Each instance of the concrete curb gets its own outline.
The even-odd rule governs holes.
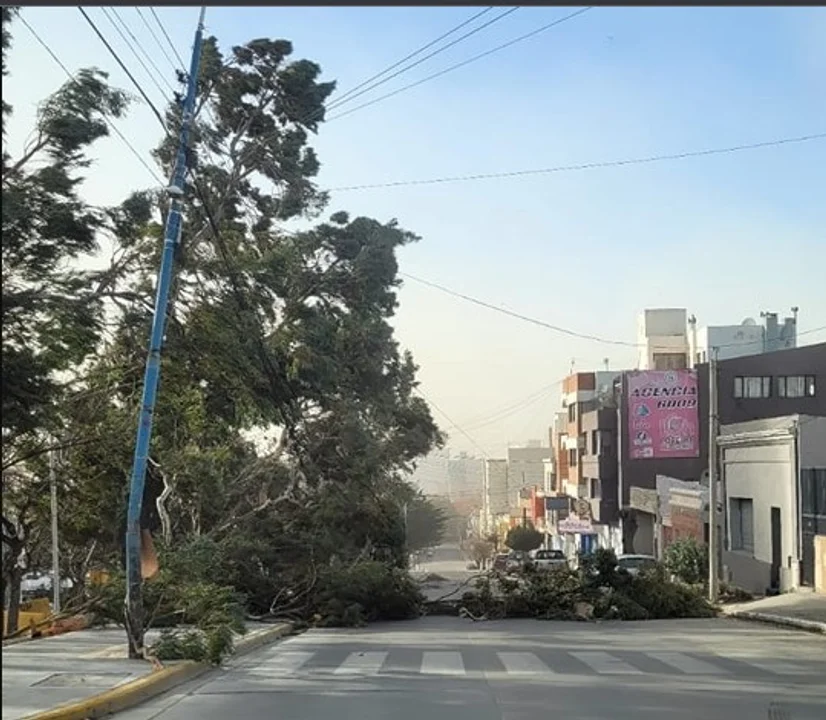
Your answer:
[[[736,611],[726,614],[730,617],[747,621],[758,622],[784,627],[792,628],[822,634],[826,634],[826,623],[819,622],[787,617],[765,613],[746,611]]]
[[[181,661],[96,695],[42,712],[27,716],[22,720],[96,720],[135,706],[199,676],[214,668],[210,665],[191,661]],[[293,632],[293,626],[288,623],[281,623],[243,637],[236,643],[234,657],[249,653]]]

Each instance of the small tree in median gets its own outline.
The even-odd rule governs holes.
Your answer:
[[[543,538],[542,534],[532,526],[512,528],[508,533],[506,540],[506,545],[512,550],[516,551],[529,552],[538,548],[542,543]]]

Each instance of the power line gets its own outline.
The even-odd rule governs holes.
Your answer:
[[[576,331],[549,323],[493,304],[451,289],[437,283],[400,271],[399,275],[435,289],[452,296],[486,308],[562,334],[581,339],[590,340],[600,343],[634,348],[639,349],[647,346],[644,344],[636,343],[606,338]],[[714,346],[718,349],[754,344],[755,340],[748,340],[740,342],[731,343]],[[797,334],[798,338],[809,334],[826,330],[826,324]]]
[[[113,122],[103,114],[103,119],[112,131],[119,137],[157,183],[162,186],[166,184],[146,161],[134,146]],[[24,25],[55,62],[65,73],[72,80],[76,80],[75,76],[59,58],[52,49],[33,28],[19,11],[16,16]]]
[[[185,70],[187,66],[185,62],[182,58],[175,45],[172,41],[164,26],[153,7],[149,5],[149,9],[169,45],[179,62],[181,69]]]
[[[143,88],[108,41],[104,36],[95,23],[80,5],[78,9],[104,45],[117,62],[121,68],[126,74],[145,101],[149,105],[165,132],[167,132],[166,125],[162,116]]]
[[[590,6],[574,12],[545,25],[529,33],[525,34],[503,44],[451,66],[431,75],[367,102],[328,118],[327,122],[340,118],[389,98],[444,75],[525,40],[574,18],[594,8]]]
[[[173,94],[177,91],[169,82],[162,71],[157,66],[151,56],[146,50],[143,45],[133,32],[128,24],[123,19],[114,6],[109,8],[121,25],[131,38],[134,43],[144,56],[157,74],[165,84],[168,90]],[[158,86],[152,74],[120,31],[122,37],[147,73],[152,79],[154,83]],[[101,10],[106,14],[106,9],[101,6]],[[162,95],[166,94],[159,86]]]
[[[453,290],[437,283],[432,282],[404,272],[399,272],[400,275],[450,295],[472,303],[533,324],[573,337],[609,344],[637,348],[639,344],[616,340],[606,339],[595,335],[578,332],[521,314]]]
[[[470,23],[492,10],[494,6],[488,6],[462,23],[454,27],[434,40],[414,51],[392,65],[377,73],[350,90],[342,94],[334,103],[339,103],[355,92],[394,69],[405,62],[415,57],[442,40],[448,37]]]
[[[426,55],[418,60],[398,70],[390,75],[367,86],[357,92],[353,90],[348,92],[349,97],[342,97],[330,103],[324,110],[335,109],[380,86],[400,75],[405,73],[432,58],[442,53],[466,39],[521,9],[517,6],[504,11],[489,21],[471,30],[458,38]],[[461,25],[465,25],[483,13],[479,13]],[[457,29],[453,29],[448,35]]]
[[[424,393],[417,387],[414,391],[418,394],[430,405],[435,409],[456,429],[461,433],[483,454],[484,458],[488,458],[488,455],[480,445],[474,440],[472,436],[456,423],[437,405],[433,401],[426,397]]]
[[[173,69],[174,70],[179,69],[163,45],[155,32],[142,12],[140,7],[137,6],[134,8],[140,17],[144,25],[152,37],[159,49]]]
[[[577,171],[654,163],[670,160],[678,160],[696,157],[725,154],[822,139],[826,138],[826,132],[734,146],[619,160],[595,162],[527,170],[493,173],[453,176],[418,180],[356,185],[329,188],[329,192],[339,192],[369,189],[483,180]]]

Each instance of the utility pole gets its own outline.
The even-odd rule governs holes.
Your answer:
[[[182,200],[185,188],[189,134],[193,120],[202,45],[205,10],[202,6],[195,36],[185,99],[183,104],[179,143],[172,179],[167,191],[171,201],[166,226],[145,374],[139,422],[137,432],[129,496],[126,536],[126,557],[127,585],[125,605],[125,618],[129,642],[129,657],[134,659],[143,657],[144,626],[142,595],[141,554],[140,550],[141,534],[140,524],[147,463],[150,448],[152,427],[160,370],[161,351],[163,343],[176,248],[179,242],[182,220]]]
[[[51,526],[52,562],[53,606],[52,610],[54,614],[60,613],[61,607],[61,584],[59,554],[57,489],[55,462],[55,450],[49,451],[49,472],[51,504]]]
[[[709,452],[708,461],[709,483],[709,584],[708,589],[709,599],[713,604],[718,601],[719,582],[718,556],[720,544],[717,523],[717,499],[718,493],[717,450],[718,376],[718,348],[713,346],[709,360]]]

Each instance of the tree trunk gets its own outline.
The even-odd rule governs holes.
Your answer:
[[[5,634],[10,635],[17,632],[19,623],[19,616],[21,600],[22,571],[19,567],[15,567],[9,570],[7,583],[9,596]]]

